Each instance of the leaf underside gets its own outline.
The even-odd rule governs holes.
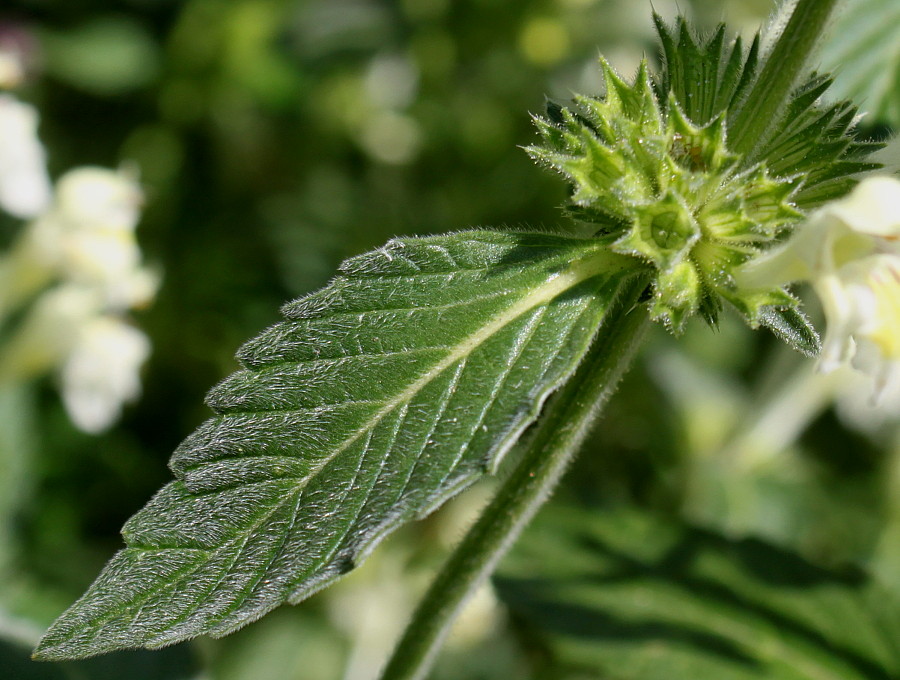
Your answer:
[[[116,554],[84,596],[59,618],[38,646],[36,659],[78,658],[125,647],[160,647],[204,633],[222,637],[286,601],[296,603],[354,567],[380,539],[404,521],[423,516],[494,468],[525,427],[535,419],[545,398],[574,371],[628,272],[594,241],[538,234],[481,231],[426,238],[396,239],[377,251],[348,260],[329,287],[283,307],[284,320],[245,345],[238,355],[244,367],[213,389],[206,400],[216,414],[183,442],[170,461],[177,480],[164,487],[122,530],[128,547]]]
[[[797,555],[755,539],[734,540],[637,511],[550,507],[529,527],[495,577],[499,595],[528,633],[532,649],[542,648],[553,671],[540,677],[567,678],[614,678],[621,680],[884,680],[900,677],[900,617],[895,599],[862,574],[839,574],[816,567]],[[566,559],[547,559],[562,554]]]

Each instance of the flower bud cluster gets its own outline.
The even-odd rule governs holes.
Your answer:
[[[562,174],[572,185],[570,213],[593,228],[596,238],[606,241],[612,251],[642,259],[651,271],[650,314],[677,333],[695,313],[714,324],[724,301],[733,305],[753,327],[764,324],[805,352],[816,345],[815,333],[797,309],[798,301],[780,285],[749,289],[737,285],[733,272],[779,239],[803,218],[806,211],[849,191],[859,173],[876,167],[867,157],[878,145],[854,140],[852,128],[857,112],[850,102],[822,105],[820,99],[831,79],[811,73],[791,95],[772,132],[739,153],[729,143],[747,128],[736,129],[758,73],[759,38],[744,52],[739,39],[726,47],[723,27],[707,39],[698,38],[683,20],[671,29],[656,17],[663,53],[663,70],[652,76],[645,61],[631,83],[624,81],[604,60],[600,61],[607,91],[600,97],[576,96],[572,109],[550,104],[546,117],[535,118],[542,142],[527,149],[536,161]]]
[[[728,150],[724,112],[701,127],[689,120],[672,94],[667,98],[665,112],[660,108],[644,63],[630,86],[603,62],[607,94],[602,98],[576,97],[578,113],[558,108],[555,120],[536,119],[545,144],[528,149],[535,159],[563,173],[574,185],[572,201],[579,216],[598,225],[598,237],[608,238],[614,251],[642,258],[656,269],[650,314],[678,332],[689,317],[698,312],[714,319],[722,295],[750,313],[764,304],[791,304],[790,298],[778,290],[760,299],[742,300],[736,291],[731,271],[758,251],[757,246],[774,238],[784,226],[802,216],[789,202],[794,186],[770,176],[763,163],[744,169],[739,166],[739,157]]]

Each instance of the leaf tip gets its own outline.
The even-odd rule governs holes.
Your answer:
[[[54,631],[54,627],[51,627],[38,643],[32,652],[31,659],[38,662],[54,662],[74,660],[84,658],[89,655],[73,653],[68,639],[48,641],[48,639]]]

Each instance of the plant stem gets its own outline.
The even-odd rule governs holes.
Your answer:
[[[17,573],[20,546],[15,529],[18,516],[29,500],[33,484],[34,473],[32,469],[35,446],[32,434],[38,432],[32,391],[26,384],[0,381],[0,422],[4,423],[0,431],[0,579],[5,581]]]
[[[828,20],[839,0],[798,0],[790,18],[779,36],[745,102],[730,126],[730,148],[738,153],[747,154],[758,148],[779,122],[783,107],[823,34]]]
[[[436,654],[464,602],[484,581],[521,531],[550,494],[579,448],[601,406],[613,391],[629,363],[647,322],[647,311],[636,303],[646,284],[644,277],[635,277],[623,285],[622,293],[607,313],[599,333],[585,359],[572,377],[549,402],[525,453],[490,503],[455,550],[425,595],[383,672],[382,680],[423,680],[430,668]]]

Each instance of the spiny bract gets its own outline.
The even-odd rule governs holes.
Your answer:
[[[856,181],[853,176],[877,166],[864,158],[879,145],[854,141],[852,134],[856,110],[848,101],[824,107],[818,100],[832,79],[812,73],[792,94],[774,134],[757,141],[749,154],[738,154],[729,148],[729,121],[734,120],[758,73],[759,37],[745,52],[739,38],[726,48],[723,25],[707,40],[697,38],[682,19],[671,29],[655,16],[663,54],[663,69],[652,77],[644,60],[630,85],[600,59],[607,90],[603,97],[576,96],[573,110],[549,103],[546,118],[535,117],[543,144],[527,148],[533,159],[562,173],[572,183],[572,215],[595,226],[596,237],[608,240],[612,251],[641,258],[655,269],[650,314],[677,332],[695,312],[715,324],[724,297],[754,325],[770,325],[777,331],[803,333],[809,328],[796,309],[796,300],[783,289],[743,291],[736,286],[731,272],[781,236],[812,207],[846,193]]]

